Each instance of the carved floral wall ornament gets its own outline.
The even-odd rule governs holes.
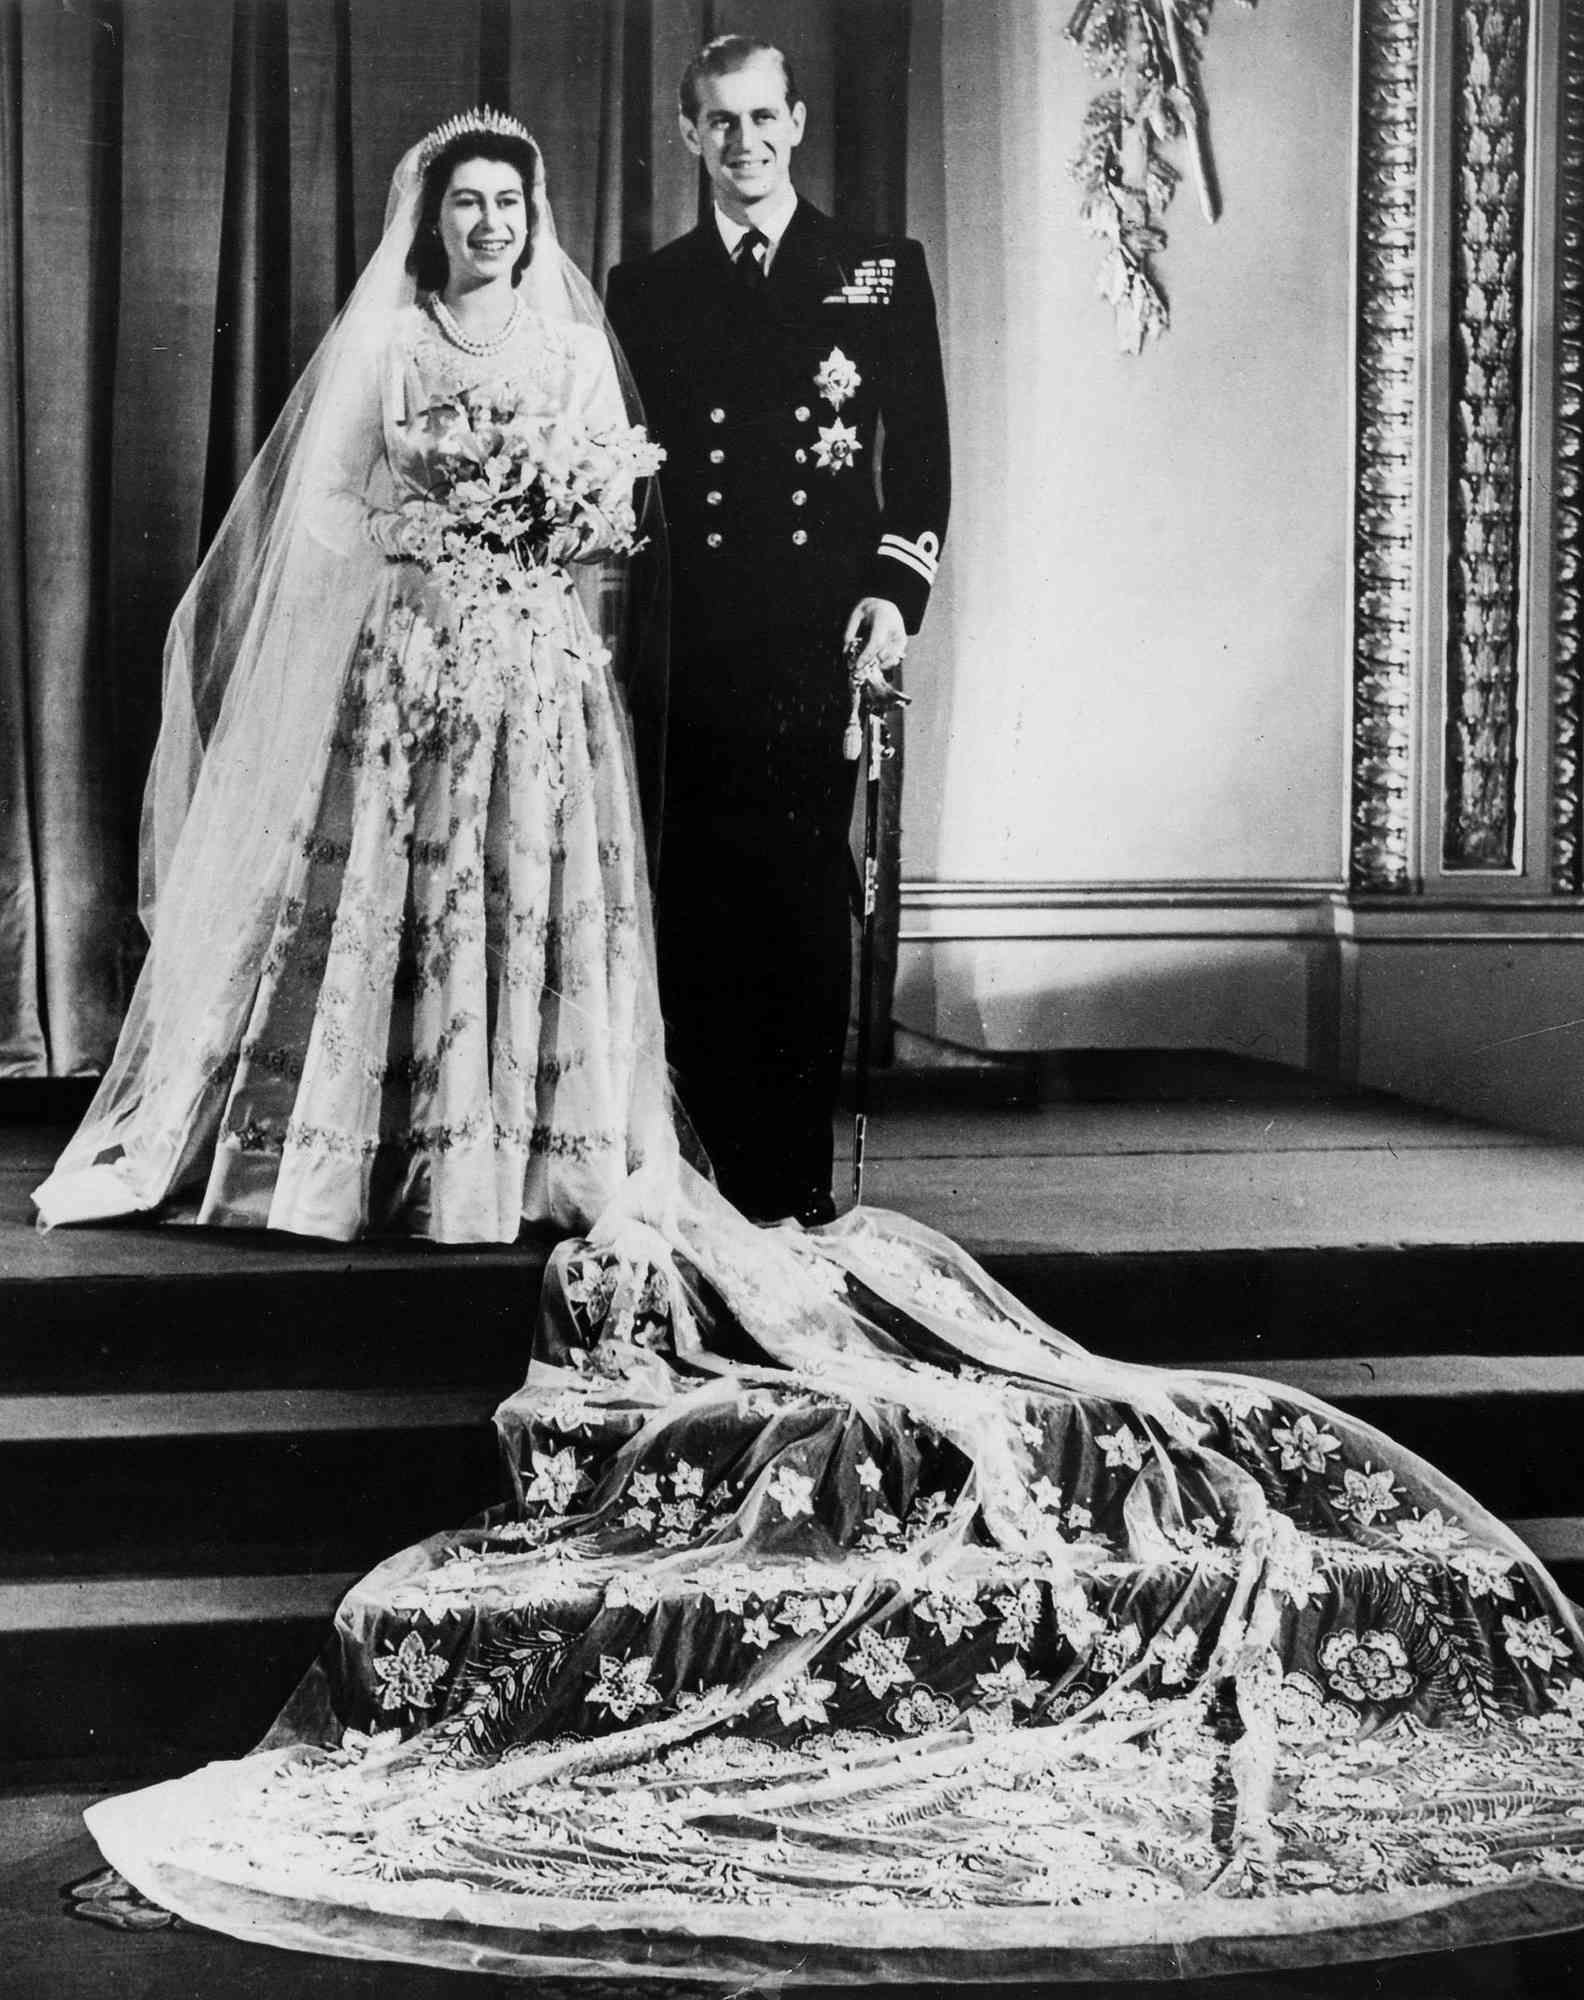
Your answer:
[[[1526,0],[1488,0],[1462,9],[1457,24],[1454,112],[1456,247],[1453,262],[1453,386],[1444,866],[1507,869],[1514,861],[1518,814],[1517,787],[1522,711],[1520,640],[1520,565],[1522,526],[1522,373],[1525,104],[1530,10]]]
[[[1170,326],[1168,304],[1153,266],[1167,239],[1161,221],[1183,175],[1167,154],[1183,153],[1206,221],[1216,221],[1220,205],[1208,141],[1200,61],[1216,0],[1079,0],[1064,31],[1104,83],[1085,113],[1080,148],[1070,167],[1079,190],[1083,226],[1107,247],[1096,284],[1113,309],[1120,348],[1135,355]]]
[[[1571,0],[1563,10],[1556,294],[1557,338],[1557,392],[1552,471],[1554,507],[1552,817],[1552,889],[1560,895],[1584,894],[1584,4]]]
[[[1419,165],[1421,0],[1368,0],[1361,14],[1357,269],[1355,569],[1350,877],[1355,891],[1403,893],[1411,889],[1419,423]]]

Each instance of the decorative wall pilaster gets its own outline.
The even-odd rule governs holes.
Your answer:
[[[1556,280],[1555,430],[1551,458],[1555,534],[1552,621],[1551,888],[1564,896],[1584,893],[1584,686],[1584,637],[1581,633],[1581,587],[1584,577],[1584,357],[1584,0],[1564,0],[1562,15],[1562,70],[1559,121]]]
[[[1449,483],[1445,787],[1441,862],[1446,869],[1510,871],[1515,865],[1519,823],[1519,760],[1523,729],[1521,563],[1523,508],[1522,425],[1526,100],[1530,12],[1528,0],[1465,0],[1456,13],[1453,110],[1452,390]]]
[[[1417,544],[1420,0],[1364,0],[1361,34],[1356,395],[1355,573],[1350,874],[1355,889],[1402,892],[1410,886]]]

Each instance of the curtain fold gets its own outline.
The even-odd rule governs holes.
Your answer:
[[[32,1071],[45,1063],[46,1037],[40,990],[37,825],[31,781],[31,704],[27,678],[26,553],[22,508],[23,437],[20,369],[23,304],[20,277],[22,133],[20,96],[20,23],[13,14],[0,19],[0,166],[0,1071]]]
[[[20,105],[19,226],[9,276],[22,298],[20,316],[10,323],[22,483],[16,562],[25,579],[26,643],[19,662],[26,693],[26,786],[35,808],[33,892],[39,920],[37,989],[51,1066],[64,1073],[97,1065],[114,1033],[125,998],[123,950],[133,879],[117,809],[114,680],[108,661],[112,436],[121,228],[120,108],[124,47],[110,8],[94,4],[73,9],[26,6],[17,21],[17,62],[5,72]]]
[[[169,618],[241,475],[380,232],[389,176],[403,149],[444,118],[485,101],[522,116],[541,139],[563,244],[592,277],[691,226],[699,211],[699,174],[675,133],[675,78],[705,34],[745,28],[793,51],[811,112],[798,180],[811,198],[864,225],[900,228],[905,204],[910,0],[784,0],[758,6],[718,0],[273,0],[0,0],[0,1076],[86,1073],[107,1059],[143,946],[136,920],[136,843],[143,781],[158,722],[163,638]]]

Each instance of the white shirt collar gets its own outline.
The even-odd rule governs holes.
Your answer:
[[[795,190],[789,187],[781,195],[763,203],[757,208],[751,225],[737,222],[716,205],[713,210],[716,226],[729,256],[735,258],[741,240],[751,226],[759,229],[769,242],[763,261],[767,271],[773,261],[781,240],[795,213],[799,199]]]

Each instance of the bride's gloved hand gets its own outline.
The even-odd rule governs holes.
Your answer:
[[[391,562],[401,565],[400,596],[435,627],[443,621],[443,598],[428,568],[439,551],[439,529],[444,511],[428,501],[416,501],[395,509],[369,509],[363,518],[367,540]]]
[[[369,508],[363,517],[366,537],[376,549],[392,561],[427,565],[439,552],[439,533],[445,511],[429,500],[416,500],[396,508]]]

